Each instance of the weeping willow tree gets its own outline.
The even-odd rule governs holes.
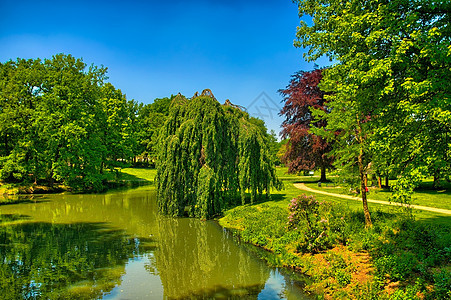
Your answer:
[[[170,115],[160,133],[157,166],[158,203],[161,212],[174,216],[183,215],[187,207],[190,216],[206,218],[216,215],[226,206],[241,198],[241,203],[245,204],[246,192],[250,192],[250,200],[252,204],[259,195],[269,197],[271,188],[281,189],[281,183],[276,177],[273,163],[270,157],[268,146],[268,139],[265,128],[261,126],[243,110],[227,101],[224,105],[219,104],[210,90],[204,90],[201,95],[195,94],[193,98],[189,99],[179,95],[171,102]]]

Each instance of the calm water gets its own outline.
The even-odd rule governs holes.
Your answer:
[[[151,186],[98,195],[52,195],[36,196],[23,203],[0,206],[0,299],[128,299],[197,298],[306,299],[298,285],[286,273],[282,275],[278,270],[267,267],[265,263],[254,256],[248,247],[239,244],[230,234],[219,227],[215,222],[184,218],[171,218],[160,216],[156,206],[155,192]]]

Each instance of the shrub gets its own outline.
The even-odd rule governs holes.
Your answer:
[[[392,281],[406,280],[417,270],[418,266],[418,261],[413,253],[407,252],[403,252],[396,255],[389,255],[380,257],[375,259],[374,263],[378,274],[383,277],[383,276],[388,275]]]
[[[335,241],[335,237],[330,235],[332,232],[330,223],[327,216],[331,217],[331,208],[330,204],[318,202],[313,196],[302,195],[292,199],[289,205],[289,213],[287,226],[288,230],[298,231],[301,233],[299,243],[297,247],[298,251],[315,253],[327,249],[331,247]]]

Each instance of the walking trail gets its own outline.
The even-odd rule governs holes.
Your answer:
[[[341,198],[354,200],[361,201],[361,198],[352,196],[334,193],[313,189],[309,187],[308,187],[303,183],[295,183],[294,186],[298,189],[315,193],[327,195]],[[449,215],[451,215],[451,210],[424,206],[416,205],[411,205],[411,207],[415,209],[434,212]],[[389,205],[402,206],[402,204],[398,203],[379,200],[367,199],[368,202],[372,203],[376,203],[385,205]]]

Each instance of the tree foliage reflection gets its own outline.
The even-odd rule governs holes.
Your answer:
[[[127,260],[138,251],[138,243],[133,239],[128,238],[122,231],[109,229],[102,224],[96,223],[55,224],[47,223],[31,223],[27,222],[7,226],[0,224],[0,258],[2,263],[0,267],[0,287],[3,299],[62,299],[97,298],[101,296],[103,292],[107,292],[120,282]],[[15,218],[2,216],[3,221],[11,222]]]

